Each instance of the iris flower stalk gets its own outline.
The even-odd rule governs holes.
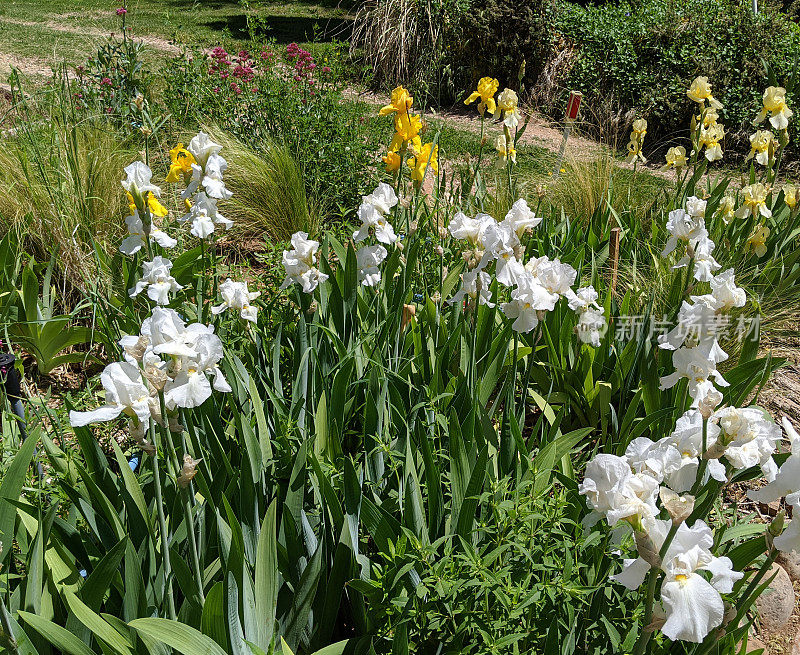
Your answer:
[[[202,571],[200,564],[198,547],[196,541],[194,517],[189,498],[189,486],[179,488],[180,498],[189,541],[189,547],[193,570],[199,596],[203,603],[205,599]],[[169,428],[166,424],[160,425],[163,442],[166,446],[171,458],[173,467],[176,475],[181,470]],[[163,390],[159,390],[159,399],[162,416],[166,417],[167,413]]]
[[[165,520],[161,478],[162,474],[158,452],[159,444],[157,440],[157,433],[154,421],[151,417],[149,426],[152,444],[156,444],[152,456],[156,505],[161,542],[161,546],[167,602],[168,606],[169,618],[173,620],[177,619],[172,583],[172,575],[169,548],[169,535]]]

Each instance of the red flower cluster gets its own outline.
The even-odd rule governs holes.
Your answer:
[[[256,78],[258,62],[252,59],[249,52],[242,50],[233,57],[222,47],[218,46],[212,50],[208,70],[209,75],[218,77],[223,80],[233,77],[229,84],[231,90],[238,95],[243,92],[242,86],[250,83]],[[265,55],[271,56],[271,53],[261,52],[261,58],[265,60]],[[255,86],[250,88],[254,91],[257,90]]]
[[[286,49],[286,55],[289,61],[293,63],[295,72],[294,77],[294,81],[299,82],[306,81],[310,86],[314,86],[313,72],[317,66],[311,54],[298,46],[296,43],[290,43]]]

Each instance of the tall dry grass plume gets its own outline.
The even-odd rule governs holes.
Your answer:
[[[360,54],[366,67],[371,73],[373,82],[377,84],[394,84],[400,82],[410,85],[429,79],[428,72],[437,51],[436,45],[440,40],[443,28],[442,23],[434,17],[430,0],[367,0],[360,5],[356,15],[351,43],[351,55]]]

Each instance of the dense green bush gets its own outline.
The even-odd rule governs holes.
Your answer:
[[[454,74],[458,89],[471,88],[479,78],[488,75],[498,78],[501,84],[509,87],[518,88],[519,81],[529,84],[535,81],[541,73],[552,46],[553,35],[551,27],[553,18],[553,0],[524,0],[517,2],[510,0],[484,0],[471,2],[454,26],[454,31],[449,35],[447,58],[448,65]]]
[[[569,87],[583,91],[590,106],[611,95],[626,109],[634,108],[648,118],[650,136],[670,137],[687,126],[691,108],[685,101],[685,90],[697,75],[707,76],[724,107],[720,117],[730,132],[740,131],[754,119],[754,109],[760,105],[760,97],[768,82],[765,65],[771,69],[780,84],[790,75],[800,54],[800,28],[771,5],[762,6],[758,15],[753,14],[751,0],[688,0],[681,2],[666,0],[639,0],[582,7],[563,0],[558,0],[558,10],[553,13],[557,30],[576,46],[573,62],[566,80]]]
[[[365,179],[371,177],[367,167],[375,158],[364,135],[365,126],[355,104],[343,102],[341,85],[336,81],[336,52],[320,61],[294,43],[284,47],[265,47],[259,51],[231,53],[219,46],[208,56],[201,52],[175,60],[167,69],[167,90],[164,98],[173,116],[181,125],[214,123],[252,148],[256,154],[268,156],[275,141],[284,146],[302,167],[310,203],[323,213],[337,214],[342,206],[353,206]]]
[[[507,478],[491,481],[480,500],[481,529],[475,532],[474,543],[441,539],[435,544],[422,543],[407,534],[376,557],[380,573],[374,581],[350,583],[364,591],[373,620],[383,626],[406,625],[410,642],[416,643],[417,652],[434,653],[442,646],[447,654],[521,653],[540,652],[537,648],[565,642],[565,652],[574,647],[575,635],[580,635],[585,652],[612,653],[620,644],[601,631],[592,631],[588,610],[608,591],[613,603],[606,616],[617,626],[632,624],[634,613],[631,601],[616,589],[602,589],[610,570],[600,563],[609,543],[576,530],[576,519],[581,513],[579,495],[557,487],[544,496],[537,494],[533,480],[519,482]],[[406,570],[422,571],[415,581],[414,593],[408,592]],[[593,562],[585,566],[575,561]]]

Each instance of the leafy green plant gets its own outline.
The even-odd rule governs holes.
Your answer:
[[[738,145],[747,144],[745,131],[752,121],[753,109],[768,80],[763,66],[768,65],[774,79],[781,83],[789,77],[800,54],[800,30],[771,3],[765,3],[755,15],[751,3],[745,0],[730,0],[712,5],[699,1],[676,3],[665,0],[647,0],[643,2],[602,3],[583,6],[569,2],[558,2],[552,15],[555,29],[565,38],[564,49],[572,48],[565,85],[584,92],[588,105],[598,113],[609,98],[618,100],[624,111],[634,109],[647,117],[652,136],[670,138],[688,123],[689,113],[685,100],[685,90],[696,75],[706,75],[719,93],[725,108],[720,116]],[[553,114],[560,118],[565,106],[553,107]],[[625,136],[605,134],[612,142]],[[607,120],[598,115],[595,122],[602,126]],[[734,142],[728,138],[729,149]]]
[[[155,75],[145,63],[147,47],[143,41],[133,38],[128,27],[128,10],[124,1],[117,11],[120,22],[120,37],[110,36],[85,63],[77,67],[68,84],[71,95],[70,99],[78,110],[87,114],[100,115],[118,125],[125,136],[142,132],[150,136],[162,126],[167,117],[151,114],[152,89]]]
[[[350,206],[358,196],[360,186],[370,175],[371,149],[364,137],[364,128],[356,105],[345,101],[337,72],[341,66],[341,54],[334,51],[320,61],[294,43],[281,48],[276,44],[253,44],[254,52],[229,53],[220,46],[209,55],[196,51],[191,58],[176,59],[167,69],[168,91],[164,100],[175,118],[191,125],[212,123],[221,126],[267,162],[274,156],[277,143],[300,165],[310,205],[323,215],[335,214],[344,206]]]
[[[39,295],[40,282],[33,270],[34,264],[30,262],[24,267],[21,277],[21,286],[16,293],[18,310],[16,320],[7,327],[7,333],[13,341],[33,355],[40,375],[48,375],[55,367],[68,363],[86,362],[94,358],[87,352],[63,352],[78,346],[84,346],[91,343],[93,332],[91,328],[76,325],[74,316],[56,314],[56,291],[51,282],[58,253],[54,253],[41,284],[42,296]]]

